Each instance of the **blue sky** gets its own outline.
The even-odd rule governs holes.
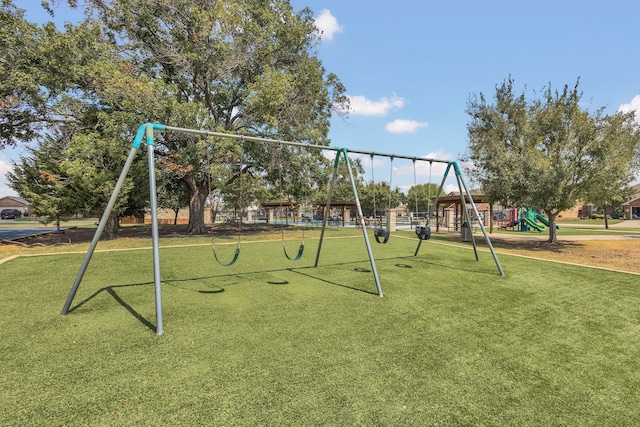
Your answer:
[[[542,0],[527,2],[497,0],[435,2],[427,0],[398,0],[394,2],[342,0],[291,0],[294,10],[310,7],[323,34],[317,51],[327,70],[337,74],[346,87],[353,107],[348,119],[334,118],[330,135],[334,146],[414,156],[424,156],[447,160],[459,158],[466,151],[466,104],[470,94],[482,92],[491,98],[495,86],[511,75],[518,89],[539,90],[548,84],[559,89],[566,84],[573,85],[579,77],[585,108],[593,110],[603,106],[609,114],[623,108],[640,109],[640,29],[638,22],[640,3],[636,0],[613,0],[606,2],[590,0]],[[393,183],[405,190],[413,184],[412,162],[395,160]],[[17,0],[17,5],[28,10],[28,18],[34,22],[44,19],[36,0]],[[381,157],[375,161],[377,179],[389,180],[389,162]],[[9,168],[15,151],[0,151],[0,174]],[[428,167],[418,168],[418,184],[428,181]],[[0,197],[13,193],[0,175]],[[440,184],[442,168],[433,167],[432,180]],[[59,15],[70,16],[67,8],[60,8]],[[364,163],[369,168],[368,156]]]

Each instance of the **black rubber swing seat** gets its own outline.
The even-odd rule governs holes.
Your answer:
[[[385,244],[388,242],[390,236],[390,232],[387,230],[379,228],[374,230],[374,235],[376,242],[380,243]]]
[[[416,235],[417,235],[420,240],[426,240],[430,239],[431,235],[431,230],[429,226],[417,226],[415,230]]]

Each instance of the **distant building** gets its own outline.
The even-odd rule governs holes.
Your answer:
[[[625,219],[640,219],[640,184],[637,184],[631,187],[635,192],[628,201],[622,204]]]
[[[6,196],[0,199],[0,209],[17,209],[21,211],[23,215],[29,215],[32,211],[32,204],[26,200],[20,197],[14,196]]]

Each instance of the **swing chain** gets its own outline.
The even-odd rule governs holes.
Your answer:
[[[282,224],[281,231],[281,242],[283,250],[285,257],[291,261],[297,261],[301,259],[303,255],[305,246],[304,245],[304,227],[302,230],[302,235],[301,242],[299,246],[297,254],[294,256],[290,256],[287,251],[285,243],[285,237],[284,232],[287,224]],[[277,151],[278,163],[279,176],[280,204],[280,209],[281,215],[284,210],[285,216],[285,220],[288,224],[288,210],[285,210],[283,204],[284,197],[283,182],[283,164],[281,155],[282,147]],[[289,202],[290,206],[292,206],[292,202]]]
[[[213,227],[211,230],[212,250],[216,262],[225,268],[235,264],[240,254],[241,244],[240,234],[242,223],[243,211],[242,213],[243,199],[243,165],[244,143],[244,139],[240,139],[240,143],[241,149],[238,164],[239,162],[239,173],[238,177],[239,181],[239,192],[238,207],[240,215],[238,222],[237,240],[236,247],[233,257],[229,262],[224,262],[219,259],[216,249]],[[209,184],[209,198],[211,191],[211,175],[210,164],[209,147],[207,147],[207,153]]]
[[[376,189],[375,189],[373,153],[370,154],[371,162],[371,166],[372,180],[371,185],[373,193],[374,221],[374,237],[377,243],[381,243],[383,244],[388,242],[390,235],[389,229],[382,228],[382,219],[380,219],[380,224],[378,227],[377,211],[375,197]],[[391,159],[390,178],[388,200],[389,209],[387,213],[387,227],[389,224],[389,217],[391,209],[391,182],[393,171],[393,155]]]

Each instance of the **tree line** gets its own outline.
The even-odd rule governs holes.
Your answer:
[[[38,25],[28,22],[12,0],[2,0],[0,7],[0,147],[31,144],[8,177],[11,187],[35,205],[37,212],[55,219],[76,215],[100,215],[107,202],[126,157],[126,146],[141,123],[154,122],[174,126],[328,145],[330,120],[333,115],[347,115],[349,103],[339,76],[326,70],[315,52],[320,39],[310,8],[295,13],[288,1],[236,0],[165,0],[159,3],[142,0],[97,0],[86,3],[84,20],[59,29],[52,23]],[[491,101],[483,94],[472,94],[468,100],[468,171],[490,202],[534,208],[546,212],[551,223],[549,241],[556,242],[554,223],[558,213],[580,202],[611,208],[629,196],[629,185],[638,173],[640,137],[633,113],[604,114],[604,107],[591,111],[584,107],[578,83],[554,91],[550,84],[532,97],[525,91],[518,92],[511,77],[498,85]],[[265,200],[323,201],[333,165],[320,151],[247,142],[240,144],[224,138],[208,138],[172,133],[160,133],[155,141],[159,205],[172,209],[189,206],[188,233],[207,233],[204,215],[206,206],[222,200],[230,210]],[[420,211],[426,211],[437,190],[432,183],[412,187],[406,196],[386,183],[364,183],[362,164],[355,159],[357,185],[366,211],[373,211],[373,196],[380,207],[406,202],[411,210],[416,200]],[[148,207],[147,165],[144,156],[138,156],[126,181],[106,232],[116,232],[120,215],[141,215]],[[351,198],[345,170],[340,170],[334,200]],[[41,2],[53,13],[50,6],[63,0]],[[75,0],[64,2],[74,8]]]
[[[9,179],[12,186],[46,215],[57,217],[78,213],[93,215],[104,207],[125,159],[125,147],[140,124],[147,122],[327,145],[330,115],[349,110],[343,85],[335,74],[326,71],[314,50],[320,39],[309,8],[295,13],[288,1],[228,0],[197,2],[178,0],[159,2],[114,0],[87,2],[85,18],[76,25],[67,24],[62,32],[51,22],[40,27],[27,21],[11,0],[4,0],[1,6],[3,77],[0,87],[3,103],[0,121],[0,147],[35,141],[35,145],[22,159]],[[232,200],[241,174],[247,189],[280,188],[273,173],[269,173],[276,153],[252,142],[241,147],[228,141],[165,133],[157,138],[157,162],[161,203],[167,207],[189,204],[189,233],[205,233],[204,212],[206,201],[215,192],[225,194],[225,200]],[[118,216],[140,213],[147,207],[144,157],[139,156],[115,209],[111,230],[115,230]],[[301,166],[319,169],[327,161],[316,152],[300,160],[289,149],[279,149],[279,160],[286,165],[280,179],[290,183],[302,174]],[[289,185],[285,190],[295,197],[301,185]],[[243,168],[234,167],[242,156]]]
[[[0,120],[0,147],[32,143],[8,177],[11,187],[33,204],[37,213],[56,220],[74,215],[99,215],[106,204],[126,157],[125,147],[140,124],[146,122],[327,145],[330,116],[348,111],[345,89],[336,75],[326,71],[314,50],[320,39],[309,8],[295,13],[288,1],[231,0],[196,2],[181,0],[158,2],[116,0],[87,2],[85,18],[77,24],[68,24],[60,31],[52,22],[39,26],[29,22],[11,0],[4,0],[0,9],[0,25],[3,77],[0,82],[2,105]],[[222,199],[229,210],[267,200],[323,200],[333,165],[317,150],[302,150],[298,148],[167,133],[158,135],[156,148],[159,205],[173,210],[189,206],[188,233],[207,233],[204,209]],[[147,165],[144,156],[138,155],[107,225],[106,234],[117,232],[119,216],[142,215],[148,207]],[[341,169],[334,197],[352,199]],[[366,195],[360,163],[357,186]],[[394,206],[401,200],[398,189],[392,192]],[[369,197],[365,195],[363,207],[370,211]]]

